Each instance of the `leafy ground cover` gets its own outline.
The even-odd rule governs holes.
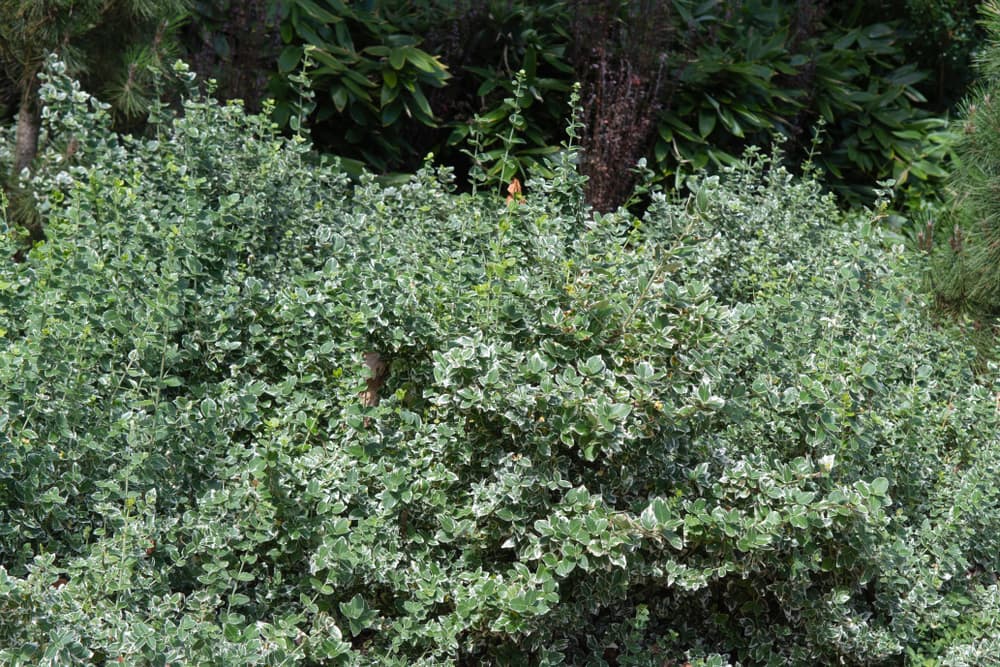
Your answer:
[[[795,178],[756,151],[719,176],[694,181],[692,197],[677,202],[656,194],[644,217],[587,210],[571,146],[551,159],[551,177],[527,182],[523,202],[496,194],[454,195],[449,171],[427,166],[401,187],[349,181],[334,164],[314,158],[303,138],[284,139],[267,118],[193,96],[176,119],[160,109],[154,138],[113,135],[104,109],[54,69],[45,86],[46,151],[34,182],[49,238],[21,263],[0,264],[0,660],[7,664],[401,665],[898,664],[979,664],[1000,652],[997,633],[1000,514],[997,387],[969,370],[976,353],[944,330],[928,327],[908,256],[882,234],[879,210],[843,214],[810,178]],[[377,405],[364,406],[365,354],[376,350],[390,367]]]

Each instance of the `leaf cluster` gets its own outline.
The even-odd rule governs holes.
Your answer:
[[[436,120],[426,95],[426,89],[443,86],[449,77],[447,68],[439,59],[420,48],[419,32],[405,29],[406,13],[402,8],[373,3],[348,4],[337,0],[295,0],[281,5],[280,30],[285,46],[277,61],[279,77],[275,79],[272,92],[278,101],[275,119],[283,125],[294,116],[291,104],[297,93],[291,85],[290,76],[303,66],[310,87],[322,95],[312,122],[320,125],[336,115],[350,120],[350,128],[335,128],[334,144],[352,148],[374,167],[384,169],[390,160],[398,159],[409,146],[400,121],[403,117],[427,125],[434,125]]]

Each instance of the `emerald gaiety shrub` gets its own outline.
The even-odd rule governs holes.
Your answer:
[[[686,202],[656,198],[645,217],[587,212],[570,154],[550,166],[555,178],[530,182],[525,203],[451,193],[449,172],[428,166],[401,187],[349,183],[336,166],[313,159],[304,141],[283,139],[267,119],[196,97],[147,140],[111,135],[104,110],[58,75],[46,85],[50,161],[35,178],[50,238],[21,264],[3,263],[0,273],[0,658],[7,664],[560,664],[811,664],[895,662],[905,656],[974,664],[995,646],[1000,515],[996,389],[970,374],[971,350],[924,322],[920,298],[909,290],[907,256],[883,243],[876,211],[845,220],[813,181],[793,178],[755,152],[722,176],[702,179]],[[364,405],[365,354],[375,350],[391,367],[377,405]],[[59,144],[78,143],[71,165]]]

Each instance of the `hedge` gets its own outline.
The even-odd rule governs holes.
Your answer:
[[[795,178],[757,151],[723,174],[694,181],[688,200],[656,196],[644,217],[587,210],[571,147],[551,158],[550,177],[526,182],[523,203],[490,193],[454,194],[449,170],[428,165],[399,187],[351,181],[298,137],[283,138],[267,118],[196,96],[176,116],[161,109],[151,138],[113,135],[105,108],[73,85],[54,65],[45,85],[47,151],[33,179],[49,237],[22,262],[0,264],[0,661],[6,664],[399,665],[899,664],[978,664],[996,654],[1000,515],[997,384],[972,372],[974,350],[926,319],[909,256],[881,230],[879,209],[844,215],[810,176]],[[388,365],[388,376],[371,377],[364,360],[374,352]]]

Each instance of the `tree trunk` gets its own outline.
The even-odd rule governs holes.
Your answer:
[[[367,388],[361,395],[362,404],[366,407],[376,407],[380,401],[379,393],[389,375],[389,363],[376,351],[364,352],[364,362],[371,376],[367,380]],[[365,428],[372,426],[370,417],[365,417],[363,423]]]
[[[11,258],[16,262],[24,261],[27,253],[34,244],[45,239],[43,226],[31,202],[30,193],[21,187],[20,175],[25,168],[30,168],[37,154],[38,148],[41,112],[37,97],[39,86],[38,78],[34,75],[26,79],[25,88],[22,92],[16,129],[14,162],[11,176],[6,185],[9,201],[8,217],[28,231],[24,246]]]
[[[23,92],[21,98],[16,129],[16,136],[15,157],[12,178],[12,185],[16,183],[23,169],[30,167],[37,153],[41,115],[37,97],[38,85],[36,77],[32,77]]]
[[[378,405],[380,400],[379,392],[384,385],[389,373],[389,365],[379,352],[364,352],[364,362],[369,371],[370,376],[367,380],[367,390],[362,393],[362,402],[365,407],[373,407]]]

